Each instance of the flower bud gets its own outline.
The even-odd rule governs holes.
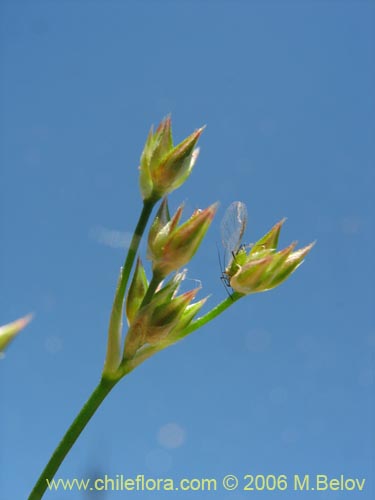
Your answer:
[[[206,302],[208,298],[207,296],[199,301],[188,305],[184,311],[182,315],[177,324],[170,333],[169,336],[170,340],[172,337],[174,342],[180,339],[181,337],[180,333],[188,326],[201,309]]]
[[[169,335],[170,332],[178,325],[179,321],[187,307],[195,297],[199,289],[197,288],[181,295],[157,307],[154,311],[151,318],[151,324],[146,336],[146,342],[150,344],[156,344]]]
[[[196,210],[188,220],[183,224],[177,227],[182,211],[182,206],[178,208],[172,219],[168,220],[165,215],[167,210],[163,203],[151,227],[148,240],[148,257],[152,262],[153,268],[153,272],[163,277],[180,268],[190,261],[197,250],[211,223],[216,211],[217,207],[216,203],[203,210]]]
[[[177,188],[188,178],[195,163],[199,152],[195,147],[198,140],[204,128],[198,129],[178,145],[173,147],[171,127],[171,120],[168,116],[160,124],[154,133],[151,129],[141,156],[140,165],[140,183],[141,193],[144,200],[149,200],[156,201]]]
[[[190,291],[177,296],[178,289],[181,282],[185,277],[185,272],[178,274],[154,295],[150,302],[139,310],[131,324],[125,341],[124,358],[129,359],[133,358],[136,352],[145,344],[157,344],[165,338],[178,324],[194,298],[199,288]]]
[[[259,241],[253,245],[248,253],[243,247],[233,258],[225,272],[231,287],[234,291],[245,295],[269,290],[276,287],[289,277],[294,270],[302,263],[304,258],[309,252],[313,246],[313,243],[299,250],[293,251],[297,243],[293,243],[286,248],[280,251],[276,251],[280,229],[285,220],[284,219],[278,223],[264,236]]]

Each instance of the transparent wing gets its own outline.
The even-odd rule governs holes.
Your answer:
[[[247,222],[247,210],[246,206],[243,202],[235,201],[227,209],[221,222],[221,236],[223,245],[229,255],[237,252],[240,246]]]

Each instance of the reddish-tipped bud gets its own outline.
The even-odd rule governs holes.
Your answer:
[[[195,297],[199,289],[197,288],[181,295],[157,307],[152,315],[151,321],[152,325],[147,332],[146,341],[150,344],[156,344],[169,335],[169,334],[177,325],[186,308]]]
[[[188,305],[180,319],[178,323],[173,329],[169,335],[169,341],[175,342],[181,338],[181,334],[183,331],[191,322],[201,309],[206,302],[208,298],[207,296],[199,301]]]
[[[203,210],[196,210],[190,218],[183,224],[179,226],[177,224],[180,218],[182,211],[182,206],[178,209],[172,219],[166,222],[164,216],[166,209],[161,207],[150,230],[148,242],[148,257],[152,261],[154,273],[163,277],[187,264],[191,259],[197,250],[212,221],[217,209],[216,203]]]
[[[184,315],[199,289],[198,288],[182,294],[178,296],[177,294],[180,283],[185,278],[185,273],[179,273],[168,283],[155,294],[149,303],[140,309],[131,324],[125,341],[124,358],[129,359],[133,358],[136,352],[145,344],[157,344],[169,335],[179,324],[182,317],[185,321]]]
[[[285,261],[276,275],[272,279],[269,284],[269,288],[273,288],[277,286],[287,279],[303,262],[306,255],[310,252],[313,247],[315,243],[312,243],[296,251],[289,254]]]
[[[285,218],[273,227],[270,231],[251,247],[250,251],[247,253],[245,249],[241,249],[238,254],[234,256],[226,270],[226,275],[230,284],[234,291],[245,295],[269,290],[277,286],[287,279],[298,266],[303,262],[304,258],[312,248],[313,243],[299,250],[293,251],[297,243],[293,243],[286,248],[280,251],[276,251],[280,230]]]
[[[173,147],[171,124],[171,120],[168,116],[160,124],[154,133],[152,128],[146,142],[140,161],[140,181],[141,193],[144,200],[149,200],[156,201],[179,187],[189,176],[198,156],[198,149],[194,148],[204,128],[198,129],[178,145]]]

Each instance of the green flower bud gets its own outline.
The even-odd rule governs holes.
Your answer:
[[[160,124],[154,133],[152,127],[148,137],[140,161],[140,183],[141,193],[144,200],[149,200],[156,201],[179,187],[189,176],[198,156],[199,150],[194,148],[204,128],[198,129],[178,145],[173,147],[171,127],[171,120],[168,116]]]
[[[176,327],[186,308],[195,297],[199,289],[197,288],[181,295],[155,308],[151,317],[150,323],[150,327],[147,332],[146,337],[146,342],[150,344],[156,344],[168,336],[172,330]]]
[[[188,305],[184,311],[177,324],[169,334],[169,339],[173,339],[174,342],[180,339],[180,334],[191,322],[201,309],[206,302],[208,298],[207,296],[199,301]]]
[[[197,250],[213,219],[218,205],[216,203],[203,210],[196,210],[188,220],[183,224],[179,226],[177,225],[181,216],[182,210],[182,206],[178,208],[171,220],[166,219],[167,208],[163,203],[151,227],[148,240],[148,257],[152,262],[153,268],[153,272],[158,275],[164,277],[185,265],[189,262]]]
[[[124,358],[129,359],[133,358],[136,352],[145,344],[157,344],[169,335],[172,330],[178,325],[185,312],[194,298],[199,288],[189,291],[178,296],[177,294],[180,283],[185,277],[185,272],[177,274],[166,286],[157,291],[149,303],[140,309],[131,324],[125,341]]]
[[[183,204],[179,207],[171,220],[167,200],[168,199],[164,198],[155,217],[150,229],[148,239],[149,244],[148,251],[148,256],[152,261],[152,250],[154,249],[163,248],[168,239],[170,234],[176,227],[181,217],[183,209]]]
[[[280,251],[276,251],[280,230],[285,218],[273,227],[270,231],[251,247],[249,253],[243,248],[235,255],[225,271],[227,277],[230,285],[234,291],[245,295],[269,290],[277,286],[287,279],[298,266],[303,262],[304,258],[315,244],[311,244],[299,250],[293,251],[297,243],[293,243],[286,248]]]

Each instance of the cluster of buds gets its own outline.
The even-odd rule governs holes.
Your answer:
[[[183,211],[183,206],[180,206],[172,217],[170,217],[167,201],[168,200],[164,199],[159,209],[152,225],[150,229],[148,241],[148,258],[152,261],[153,273],[162,278],[186,265],[191,259],[196,252],[212,221],[217,209],[218,204],[216,203],[203,210],[195,210],[192,215],[185,223],[178,225]]]
[[[140,163],[140,183],[141,193],[144,201],[156,201],[181,186],[189,176],[198,156],[199,150],[195,146],[203,130],[203,127],[197,130],[179,144],[177,146],[173,146],[171,126],[171,120],[168,116],[160,124],[155,132],[151,129],[142,153]]]
[[[278,242],[280,231],[285,219],[283,219],[274,226],[273,228],[248,250],[243,245],[233,257],[225,271],[225,277],[233,290],[241,294],[245,295],[269,290],[276,287],[288,278],[297,268],[302,262],[313,246],[313,243],[295,251],[296,243],[294,242],[283,250],[277,251]]]
[[[126,309],[129,328],[125,342],[124,353],[124,359],[132,359],[139,349],[146,344],[158,344],[167,337],[181,330],[187,326],[205,303],[205,299],[192,303],[200,287],[178,295],[179,288],[186,275],[186,271],[176,274],[165,286],[161,285],[152,298],[150,302],[143,306],[141,304],[147,290],[147,279],[141,263],[139,259],[127,299]]]
[[[198,129],[177,146],[173,146],[170,117],[160,123],[155,132],[151,129],[140,160],[140,183],[142,198],[152,208],[157,201],[164,198],[150,228],[148,238],[147,257],[151,260],[153,276],[149,284],[143,264],[138,260],[126,300],[126,314],[129,328],[125,340],[124,350],[121,356],[122,308],[125,288],[122,269],[111,318],[107,355],[104,372],[105,376],[118,377],[120,367],[148,355],[150,350],[158,350],[178,340],[186,329],[195,326],[190,324],[207,299],[193,302],[200,287],[179,294],[179,288],[186,275],[186,271],[179,272],[193,257],[212,222],[217,209],[217,202],[204,209],[195,210],[186,222],[180,223],[183,210],[182,204],[171,217],[166,196],[184,182],[190,174],[198,155],[196,144],[203,129]],[[224,273],[224,279],[238,296],[269,290],[279,285],[299,266],[313,245],[309,245],[296,251],[294,243],[279,252],[277,246],[283,219],[255,244],[248,248],[244,246],[236,247],[231,260]],[[239,229],[235,234],[239,245],[246,222],[246,214],[242,212],[244,204],[236,204],[235,221]],[[227,307],[228,302],[224,301],[205,316],[211,319]],[[137,238],[132,249],[134,256],[139,242]],[[163,281],[172,273],[177,273],[167,282]]]

